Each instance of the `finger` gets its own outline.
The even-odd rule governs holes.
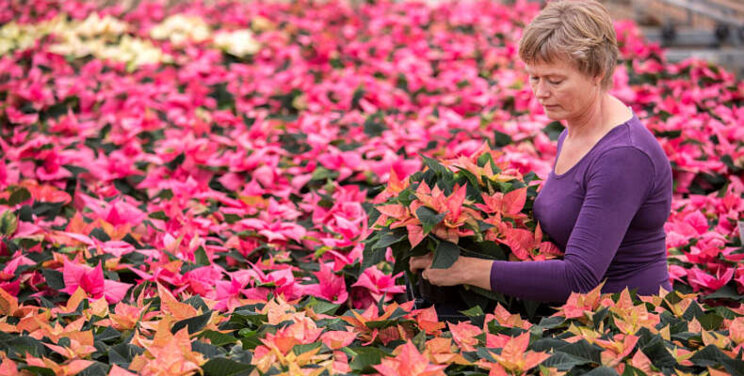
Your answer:
[[[410,260],[409,265],[409,269],[413,272],[415,272],[419,270],[425,269],[431,266],[432,262],[433,261],[429,258],[425,256],[420,256],[422,257],[412,257]]]

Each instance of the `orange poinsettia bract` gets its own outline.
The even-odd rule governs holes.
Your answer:
[[[62,376],[71,376],[79,373],[87,368],[94,363],[94,361],[77,359],[61,364],[51,359],[45,357],[37,358],[27,353],[25,361],[28,365],[37,367],[50,369],[55,375]]]
[[[604,284],[604,282],[598,285],[595,289],[585,294],[574,292],[570,295],[566,302],[553,316],[561,316],[570,319],[588,320],[587,316],[592,315],[595,310],[599,307],[601,300],[601,290]]]
[[[166,316],[159,324],[153,340],[149,342],[139,338],[138,342],[145,348],[145,353],[134,356],[129,368],[141,375],[188,375],[198,371],[200,367],[206,360],[202,354],[192,350],[190,337],[185,327],[174,334],[170,332],[174,319],[170,316]]]
[[[371,328],[367,323],[388,320],[398,308],[409,311],[412,301],[403,305],[399,305],[395,303],[385,306],[383,313],[380,315],[378,308],[373,304],[360,314],[355,310],[350,310],[352,316],[341,316],[340,318],[353,326],[353,330],[358,334],[358,338],[363,341],[363,345],[368,345],[379,339],[384,345],[394,340],[411,338],[414,335],[399,325],[386,327],[382,329],[376,328]]]
[[[522,374],[535,367],[550,357],[550,353],[542,352],[528,351],[530,336],[530,332],[526,332],[518,336],[507,340],[502,349],[500,355],[489,351],[490,355],[496,360],[496,364],[483,361],[479,363],[482,368],[490,368],[490,375]]]
[[[467,206],[474,204],[466,198],[467,190],[467,185],[460,186],[456,184],[452,193],[448,196],[436,186],[432,189],[426,183],[422,182],[418,187],[415,194],[418,200],[413,201],[410,206],[411,211],[418,219],[417,209],[422,206],[427,207],[438,213],[446,213],[444,219],[432,229],[432,233],[438,237],[456,244],[458,243],[460,237],[475,235],[472,228],[477,228],[477,220],[482,220],[481,213]],[[466,224],[471,228],[466,228]]]
[[[395,357],[382,359],[382,363],[373,367],[383,376],[396,376],[400,375],[415,376],[431,376],[446,375],[443,371],[448,365],[439,365],[431,364],[427,358],[427,349],[423,354],[418,351],[411,341],[408,341],[394,350]]]

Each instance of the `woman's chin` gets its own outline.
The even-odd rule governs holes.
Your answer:
[[[557,121],[564,120],[564,119],[563,115],[562,117],[560,112],[556,111],[544,110],[545,115],[551,120]]]

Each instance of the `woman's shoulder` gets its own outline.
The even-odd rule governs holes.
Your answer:
[[[661,146],[653,134],[648,130],[640,119],[634,113],[631,119],[619,125],[610,132],[600,147],[596,156],[597,158],[601,158],[611,151],[613,154],[622,153],[634,154],[639,152],[647,156],[652,162],[655,165],[660,162],[669,164],[668,160]]]
[[[600,170],[607,171],[614,171],[620,174],[629,174],[644,180],[649,179],[662,180],[666,181],[671,175],[671,167],[668,159],[661,146],[654,136],[645,126],[639,118],[634,114],[632,119],[614,129],[595,155],[588,172]]]

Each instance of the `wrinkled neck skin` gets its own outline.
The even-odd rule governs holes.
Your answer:
[[[596,95],[596,100],[589,101],[587,107],[585,108],[574,117],[566,119],[567,135],[569,140],[593,139],[608,132],[615,125],[611,120],[613,117],[613,108],[618,100],[605,91],[599,91]]]

